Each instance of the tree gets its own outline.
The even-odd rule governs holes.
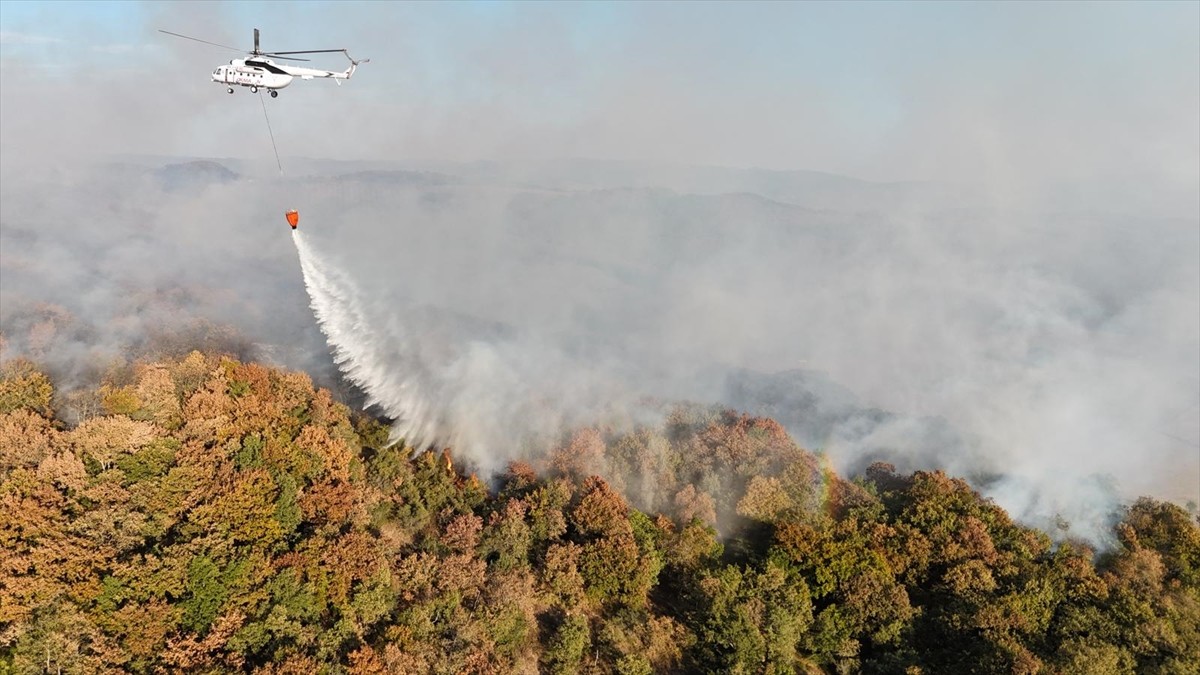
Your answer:
[[[545,672],[555,674],[568,675],[580,672],[581,661],[590,644],[590,632],[587,617],[580,613],[571,613],[564,616],[550,638],[541,659]]]
[[[134,453],[151,444],[161,436],[161,432],[152,424],[131,419],[122,415],[96,418],[86,421],[67,434],[67,440],[81,457],[90,459],[99,465],[99,470],[107,470],[113,468],[118,460],[124,456]]]
[[[52,413],[51,402],[54,392],[53,388],[48,377],[31,362],[24,359],[14,359],[0,363],[0,414],[9,413],[18,410],[26,410],[45,417],[50,417]]]
[[[593,475],[584,482],[579,501],[571,511],[570,520],[579,536],[585,538],[623,535],[632,533],[628,520],[629,507],[623,498],[618,494],[602,479]]]
[[[27,409],[20,409],[0,414],[0,474],[5,474],[16,467],[35,467],[45,458],[65,446],[62,436],[52,425],[48,419],[37,413]]]
[[[510,465],[490,493],[481,481],[455,472],[449,450],[412,456],[410,447],[387,443],[386,423],[352,414],[303,375],[193,352],[180,362],[118,364],[104,377],[112,415],[54,419],[23,404],[0,416],[0,671],[127,672],[545,672],[1190,673],[1200,658],[1200,527],[1183,508],[1146,498],[1128,506],[1111,550],[1101,552],[1021,526],[964,482],[934,471],[899,477],[891,466],[872,465],[865,480],[849,482],[793,443],[773,421],[689,406],[668,412],[665,430],[636,430],[621,437],[595,428],[567,436],[546,476],[544,457]],[[587,466],[616,472],[611,480],[582,473]]]
[[[532,538],[529,526],[524,520],[529,507],[522,499],[510,499],[503,504],[503,510],[492,512],[482,536],[481,545],[493,568],[501,572],[528,567],[529,548]]]
[[[568,443],[551,453],[550,464],[554,471],[560,474],[578,477],[605,472],[605,443],[598,429],[581,429],[573,434]]]
[[[710,495],[696,489],[695,485],[689,484],[675,494],[674,501],[675,509],[678,519],[683,523],[688,523],[696,520],[706,525],[717,526],[717,517],[715,503]]]
[[[1128,544],[1137,541],[1135,545],[1153,549],[1161,555],[1170,575],[1193,587],[1200,587],[1200,524],[1180,506],[1142,496],[1130,507],[1123,521],[1128,528]]]

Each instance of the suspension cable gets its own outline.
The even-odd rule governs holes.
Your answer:
[[[271,126],[265,102],[262,92],[260,90],[259,96],[271,141],[280,175],[283,176],[283,169]]]

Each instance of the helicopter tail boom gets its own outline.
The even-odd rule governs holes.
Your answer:
[[[286,67],[287,72],[303,79],[324,78],[334,79],[340,86],[340,80],[349,80],[353,75],[359,65],[369,62],[370,59],[355,60],[350,56],[346,50],[329,50],[332,51],[339,51],[345,54],[350,61],[350,66],[344,71],[327,71],[304,68]]]

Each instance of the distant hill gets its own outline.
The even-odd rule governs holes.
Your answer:
[[[435,172],[423,171],[388,170],[366,170],[338,175],[335,179],[340,182],[355,182],[373,185],[404,185],[427,186],[458,184],[462,182],[458,177]]]
[[[239,179],[239,174],[216,162],[205,160],[199,160],[167,165],[152,172],[164,190],[173,191],[184,189],[191,189],[216,183],[221,184],[233,182]]]

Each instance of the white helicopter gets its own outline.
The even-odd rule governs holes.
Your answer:
[[[306,81],[316,78],[331,78],[340,86],[340,80],[349,80],[359,64],[367,63],[370,59],[353,60],[346,49],[335,49],[265,52],[261,51],[259,45],[259,29],[254,28],[254,47],[245,58],[231,60],[228,65],[218,66],[211,74],[212,81],[225,85],[229,94],[234,94],[234,86],[248,87],[252,93],[257,93],[260,88],[267,89],[273,98],[278,97],[278,90],[289,86],[296,77]],[[340,72],[277,64],[270,57],[282,60],[305,61],[310,60],[287,56],[297,54],[336,53],[343,53],[350,61],[350,66],[347,70]],[[160,29],[159,32],[239,52],[244,50]]]

